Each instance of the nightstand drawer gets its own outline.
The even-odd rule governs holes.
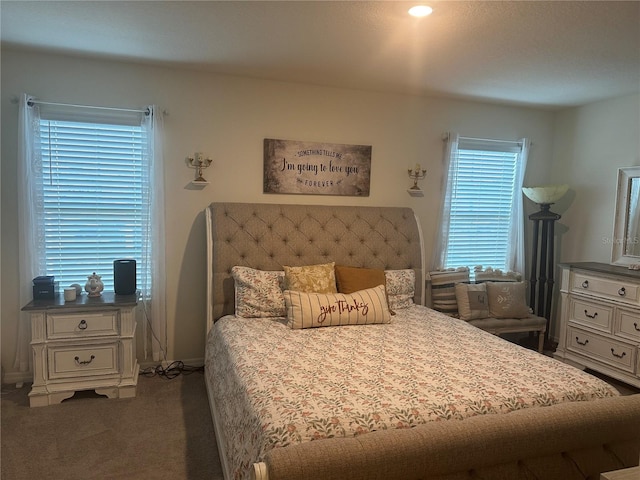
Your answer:
[[[48,348],[48,371],[50,379],[57,379],[74,377],[117,374],[118,372],[118,342],[105,344],[85,345],[81,347],[62,347],[58,346]]]
[[[640,304],[640,285],[627,282],[623,280],[616,280],[592,276],[585,274],[575,273],[571,288],[572,292],[576,292],[589,294],[618,301],[631,302],[629,303]]]
[[[569,326],[567,332],[567,348],[571,351],[600,361],[617,367],[628,372],[633,373],[635,369],[635,359],[637,351],[636,347],[604,337],[594,334]]]
[[[118,326],[118,311],[105,311],[103,312],[85,312],[71,313],[47,314],[47,338],[54,339],[101,336],[109,336],[118,335],[119,331]]]
[[[581,298],[571,298],[570,321],[574,321],[607,332],[611,332],[611,323],[613,316],[613,307],[607,306],[600,303],[587,301]]]

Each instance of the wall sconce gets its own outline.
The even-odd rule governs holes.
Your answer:
[[[190,183],[200,185],[205,185],[209,183],[203,176],[203,170],[209,167],[212,163],[212,159],[205,158],[201,152],[197,152],[194,157],[190,157],[187,159],[189,163],[190,167],[196,169],[196,178]]]
[[[413,186],[408,189],[408,193],[412,196],[422,196],[424,195],[422,191],[418,186],[418,180],[424,179],[426,175],[426,169],[422,169],[421,164],[416,164],[413,169],[408,169],[408,174],[410,178],[414,180]]]

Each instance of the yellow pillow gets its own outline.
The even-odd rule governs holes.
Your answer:
[[[391,323],[391,316],[387,304],[384,286],[380,285],[374,288],[362,290],[349,294],[343,294],[339,293],[331,294],[307,293],[298,291],[286,290],[284,294],[288,320],[288,325],[292,328],[296,329],[345,325],[355,325]]]
[[[335,262],[329,262],[331,263],[295,267],[291,266],[283,266],[285,274],[285,289],[303,292],[326,293],[337,293],[335,274],[334,270]]]
[[[379,285],[386,285],[386,279],[384,270],[380,269],[361,268],[357,267],[351,267],[335,265],[335,273],[338,292],[348,294],[361,290],[375,287]]]

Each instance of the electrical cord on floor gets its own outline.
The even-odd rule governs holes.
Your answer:
[[[177,377],[180,375],[188,375],[197,372],[204,372],[204,366],[197,367],[186,365],[181,361],[174,361],[166,367],[159,365],[148,367],[140,371],[140,375],[147,377],[159,376],[166,379],[172,379]]]

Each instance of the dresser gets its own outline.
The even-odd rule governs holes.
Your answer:
[[[21,309],[29,313],[31,325],[31,342],[34,376],[29,398],[31,407],[56,404],[82,390],[93,390],[97,393],[112,398],[135,397],[139,370],[136,355],[135,343],[137,295],[117,295],[112,292],[103,292],[102,296],[89,298],[85,293],[72,302],[65,302],[62,296],[49,300],[34,300]]]
[[[558,359],[600,372],[640,388],[640,271],[630,270],[626,267],[592,262],[561,264],[559,344],[554,356]]]

